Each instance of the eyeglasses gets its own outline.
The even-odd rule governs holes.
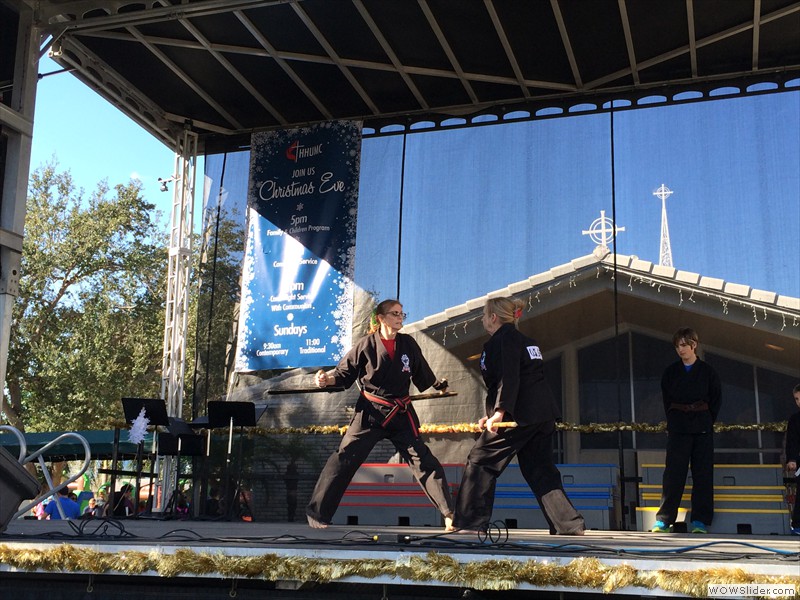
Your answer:
[[[389,315],[403,319],[407,319],[407,315],[405,312],[397,311],[390,311],[385,314]]]

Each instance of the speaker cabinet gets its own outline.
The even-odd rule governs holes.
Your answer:
[[[19,463],[17,459],[4,449],[0,447],[0,533],[4,531],[23,500],[35,498],[40,490],[40,486],[37,480]]]

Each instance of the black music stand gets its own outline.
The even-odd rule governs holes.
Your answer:
[[[158,454],[164,456],[176,456],[176,472],[175,487],[171,497],[165,508],[165,512],[171,510],[173,516],[177,516],[177,506],[180,495],[181,463],[181,457],[192,457],[203,456],[205,452],[203,441],[203,437],[195,433],[187,422],[180,418],[170,417],[169,421],[168,432],[162,432],[158,434]]]
[[[144,408],[145,416],[149,421],[149,426],[153,426],[155,432],[158,426],[169,426],[169,420],[167,413],[165,400],[158,398],[142,398],[122,397],[122,402],[125,419],[127,423],[133,423]],[[138,494],[139,494],[143,464],[143,449],[144,443],[140,442],[137,449],[136,488],[137,497],[134,507],[134,516],[138,516],[139,512]],[[148,498],[145,506],[152,506],[155,453],[151,453],[151,464],[149,476]],[[115,480],[115,474],[112,472],[111,492],[116,495]],[[112,467],[116,471],[116,464]]]
[[[211,432],[208,415],[204,415],[196,418],[188,423],[189,427],[194,430],[204,430],[203,437],[205,449],[202,455],[199,489],[195,489],[195,506],[199,507],[200,517],[206,517],[206,498],[208,490]],[[193,511],[195,516],[198,516],[198,511]]]
[[[260,414],[256,415],[256,406],[251,402],[219,401],[208,401],[208,408],[209,428],[228,428],[229,433],[224,474],[224,485],[226,505],[226,518],[231,521],[233,517],[233,503],[238,501],[241,483],[242,459],[242,428],[246,426],[251,427],[256,425],[258,420],[265,410],[266,406],[260,410]],[[238,453],[239,457],[236,482],[236,487],[233,494],[230,494],[230,467],[232,452],[233,426],[239,427]]]

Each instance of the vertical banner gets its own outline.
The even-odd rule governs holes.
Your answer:
[[[248,208],[248,228],[242,280],[242,300],[238,328],[236,371],[248,371],[318,366],[336,363],[350,347],[353,309],[353,285],[361,132],[360,122],[338,121],[298,129],[257,133],[252,136]]]

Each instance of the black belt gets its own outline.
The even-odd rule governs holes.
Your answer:
[[[678,410],[684,412],[698,412],[705,411],[709,410],[709,406],[707,402],[702,401],[698,401],[691,404],[677,403],[671,403],[668,409],[673,409]]]

